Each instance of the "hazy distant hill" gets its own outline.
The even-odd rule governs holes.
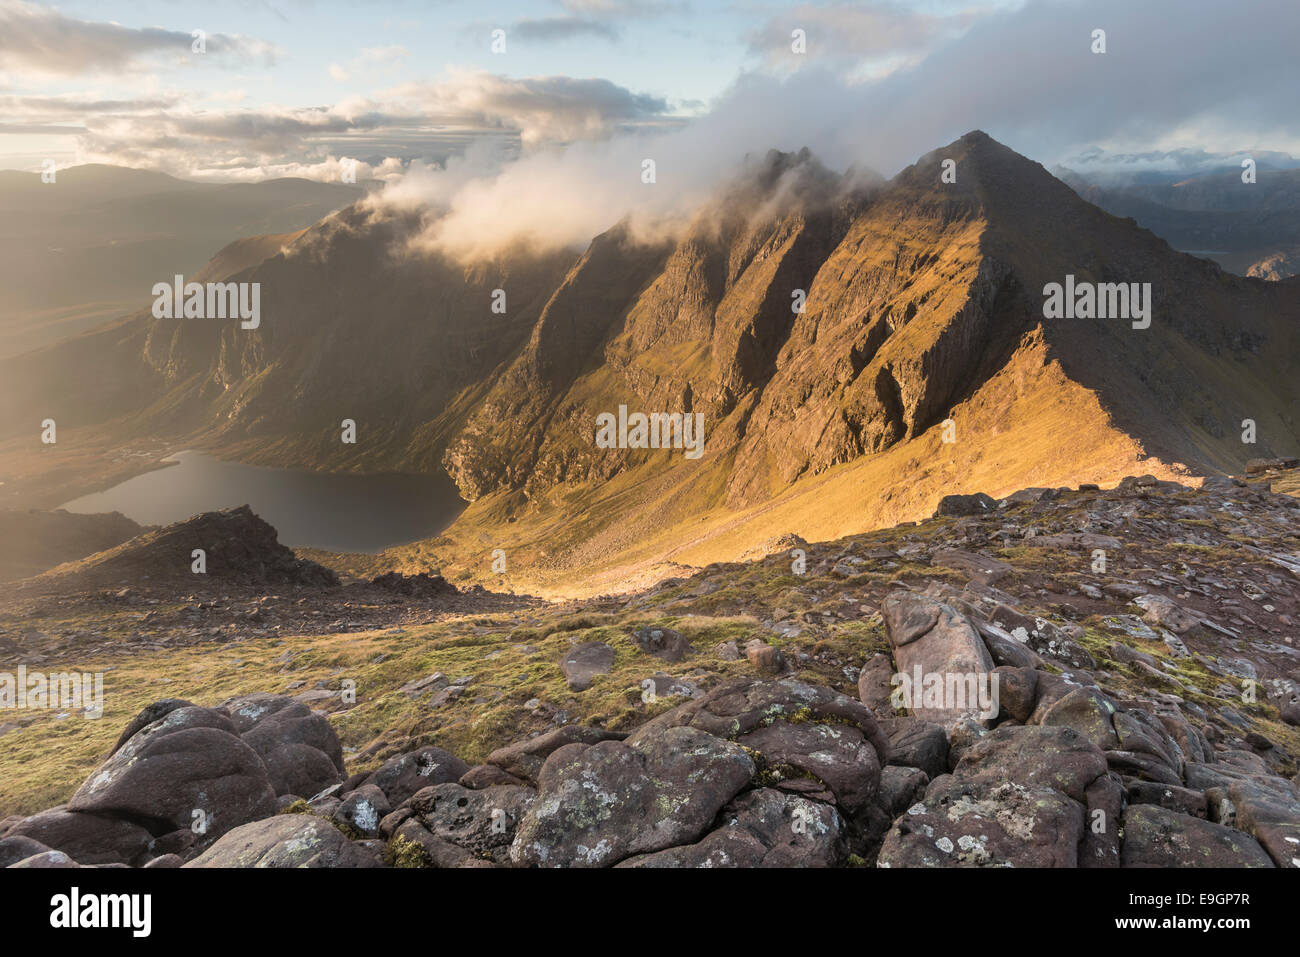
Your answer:
[[[1084,197],[1116,216],[1130,217],[1168,241],[1175,248],[1212,259],[1233,273],[1276,279],[1296,274],[1295,262],[1300,258],[1300,169],[1259,170],[1254,184],[1243,183],[1240,169],[1233,168],[1189,177],[1146,177],[1129,182],[1108,181],[1100,184],[1068,169],[1057,170],[1057,175]]]
[[[52,341],[150,301],[150,286],[174,274],[195,272],[226,244],[241,237],[300,230],[361,196],[361,187],[290,178],[253,184],[209,184],[186,182],[160,173],[101,165],[87,165],[58,171],[55,183],[45,184],[39,174],[0,170],[0,289],[0,355],[10,355]]]

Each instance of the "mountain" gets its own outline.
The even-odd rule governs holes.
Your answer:
[[[1179,249],[1209,258],[1234,273],[1275,279],[1297,274],[1293,265],[1300,252],[1300,169],[1258,169],[1256,183],[1243,183],[1241,169],[1236,167],[1185,177],[1145,177],[1122,180],[1104,179],[1100,183],[1068,169],[1057,170],[1059,176],[1085,198],[1116,216],[1132,218]]]
[[[951,492],[1112,481],[1139,470],[1165,478],[1236,471],[1246,459],[1298,451],[1300,387],[1291,368],[1300,317],[1295,284],[1236,277],[1091,204],[1041,167],[976,131],[921,159],[887,183],[831,173],[806,152],[752,157],[743,176],[671,240],[644,242],[624,223],[595,238],[582,254],[516,249],[471,266],[411,248],[423,214],[379,214],[362,203],[325,219],[257,266],[232,258],[233,278],[262,283],[262,324],[254,331],[215,321],[155,320],[146,312],[0,367],[0,386],[25,423],[50,415],[72,423],[77,442],[169,437],[255,462],[357,470],[447,470],[472,505],[442,537],[391,552],[392,567],[488,578],[484,552],[503,547],[522,587],[556,592],[593,591],[740,556],[787,532],[820,541],[925,516]],[[596,447],[597,422],[620,409],[704,416],[704,452]],[[1122,318],[1045,318],[1044,287],[1070,282],[1150,284],[1150,327]],[[355,446],[338,441],[344,417],[359,424]],[[0,464],[11,472],[19,440],[11,431]],[[20,500],[41,475],[9,484]],[[490,309],[497,288],[508,293],[504,315]],[[941,181],[945,160],[955,162],[956,183]],[[1246,419],[1254,420],[1255,444],[1241,441]]]
[[[363,193],[361,187],[288,178],[251,184],[213,184],[184,181],[161,173],[102,165],[84,165],[57,171],[54,183],[43,183],[40,174],[0,170],[0,283],[7,292],[0,304],[0,356],[17,354],[126,312],[145,298],[154,283],[197,270],[230,241],[245,236],[293,231],[312,225],[330,212],[357,200]]]

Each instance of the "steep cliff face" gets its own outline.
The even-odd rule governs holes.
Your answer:
[[[550,421],[532,418],[531,466],[502,468],[497,475],[451,467],[463,489],[476,496],[491,488],[522,488],[535,497],[559,483],[600,479],[638,468],[656,474],[679,464],[661,451],[596,450],[592,441],[594,416],[623,404],[648,411],[700,411],[707,417],[710,453],[726,474],[721,502],[738,509],[765,501],[805,476],[909,442],[946,421],[954,405],[978,393],[1028,345],[1098,399],[1103,416],[1077,423],[1077,433],[1109,429],[1171,462],[1202,469],[1230,468],[1259,451],[1282,452],[1296,448],[1298,391],[1284,359],[1296,342],[1297,303],[1277,289],[1227,275],[1210,263],[1172,252],[1162,240],[1085,202],[1043,168],[975,132],[910,166],[884,189],[852,193],[806,156],[767,158],[768,167],[744,186],[749,215],[737,215],[736,196],[703,214],[623,316],[608,322],[603,352],[560,396],[558,378],[547,382]],[[1068,281],[1132,288],[1134,314],[1045,318],[1044,289]],[[1240,422],[1253,418],[1260,437],[1255,448],[1240,442]],[[1149,325],[1136,315],[1140,296],[1149,291]],[[945,160],[954,163],[955,182],[943,181]],[[502,425],[498,401],[484,418]]]

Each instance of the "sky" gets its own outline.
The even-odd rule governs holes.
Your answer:
[[[487,234],[504,219],[520,220],[525,234],[588,237],[633,206],[655,206],[666,217],[698,204],[749,154],[808,147],[831,169],[869,168],[887,176],[975,128],[1040,162],[1080,169],[1195,169],[1258,154],[1292,166],[1300,152],[1300,2],[1293,0],[878,0],[778,3],[759,0],[107,0],[0,0],[0,168],[35,170],[94,162],[150,169],[202,181],[254,181],[289,175],[336,182],[353,163],[358,178],[385,181],[392,200],[437,204],[465,235]],[[656,159],[664,188],[647,192],[638,176],[645,158]]]
[[[0,168],[37,169],[50,158],[60,166],[92,161],[151,168],[200,179],[254,179],[290,173],[330,179],[343,156],[363,160],[373,175],[394,176],[414,158],[437,162],[482,136],[518,150],[687,126],[747,98],[760,134],[766,125],[773,146],[821,148],[842,163],[862,144],[866,162],[896,166],[977,127],[1046,163],[1094,152],[1300,150],[1295,94],[1300,87],[1300,4],[1292,0],[1089,0],[929,0],[922,2],[763,3],[746,0],[228,0],[221,2],[82,0],[53,4],[0,0]],[[1096,28],[1107,30],[1107,53],[1090,52]],[[807,36],[806,53],[791,50],[795,29]],[[204,30],[204,51],[193,51],[195,30]],[[494,31],[504,31],[504,50],[493,50]]]

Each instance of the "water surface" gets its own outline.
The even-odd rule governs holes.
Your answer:
[[[355,552],[376,552],[388,547],[434,536],[446,528],[465,507],[455,485],[447,475],[342,475],[254,466],[222,461],[199,451],[183,451],[164,460],[179,463],[132,478],[108,490],[80,497],[60,507],[76,513],[120,512],[141,524],[162,525],[186,519],[201,512],[248,504],[254,512],[277,529],[281,544]]]

